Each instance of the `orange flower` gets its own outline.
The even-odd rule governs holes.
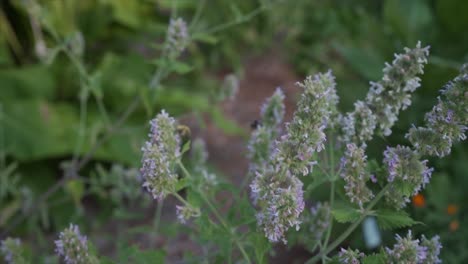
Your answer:
[[[456,214],[458,210],[458,206],[454,204],[449,204],[447,207],[447,214],[452,215]]]
[[[454,232],[454,231],[458,230],[459,226],[459,224],[458,220],[452,220],[449,225],[449,227],[450,231]]]
[[[418,207],[420,208],[425,206],[425,198],[422,194],[418,194],[414,196],[413,195],[412,202],[414,206],[414,207]]]

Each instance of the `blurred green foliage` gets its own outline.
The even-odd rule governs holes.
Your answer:
[[[418,40],[431,47],[431,56],[420,87],[413,96],[413,106],[403,113],[391,137],[372,141],[369,156],[380,157],[383,146],[397,143],[412,124],[420,124],[424,114],[436,102],[437,92],[445,82],[455,76],[460,65],[468,60],[468,2],[464,0],[364,0],[343,0],[321,1],[296,0],[275,5],[261,13],[249,13],[268,1],[252,0],[239,1],[139,0],[68,0],[54,1],[10,0],[0,2],[0,147],[1,151],[0,182],[0,231],[21,212],[28,212],[28,206],[60,178],[70,159],[86,154],[99,138],[105,135],[135,97],[143,98],[134,114],[93,154],[93,163],[85,168],[91,179],[108,188],[114,188],[105,175],[118,174],[110,164],[115,163],[137,168],[140,158],[139,150],[146,133],[144,125],[162,107],[177,116],[191,111],[208,112],[216,124],[228,133],[238,133],[238,126],[224,118],[222,112],[211,103],[219,87],[218,75],[231,71],[241,73],[243,56],[270,50],[286,55],[294,69],[301,75],[331,68],[337,77],[342,110],[350,110],[354,101],[365,96],[368,88],[367,80],[379,80],[384,61],[392,61],[392,53],[406,46],[413,47]],[[419,227],[426,235],[441,234],[443,244],[442,257],[446,263],[462,263],[468,259],[463,249],[468,247],[466,222],[468,194],[460,187],[468,184],[467,144],[455,146],[451,157],[431,162],[439,172],[425,193],[426,207],[411,209],[412,218],[427,224]],[[54,206],[39,205],[38,209],[18,231],[26,233],[37,229],[37,224],[47,231],[64,226],[72,219],[83,219],[79,201],[87,195],[84,182],[75,181],[68,184],[50,198]],[[181,16],[194,19],[188,21],[194,42],[176,63],[171,64],[165,81],[152,96],[148,91],[148,84],[156,67],[167,62],[158,60],[172,9]],[[148,257],[130,246],[124,254],[127,259]],[[110,199],[98,190],[92,190],[92,197],[104,205]],[[449,204],[456,204],[459,209],[454,215],[448,215],[446,209]],[[115,212],[104,210],[99,216],[101,224]],[[72,60],[63,52],[64,48],[75,53],[78,62]],[[44,246],[44,234],[34,231],[40,246]],[[265,244],[263,237],[252,236],[252,243]],[[240,210],[250,210],[250,206],[239,201]],[[454,230],[449,227],[453,221],[458,221],[460,227]],[[88,101],[83,120],[83,97]],[[114,194],[115,204],[120,203],[121,196]],[[229,20],[237,26],[225,29]],[[159,259],[164,257],[162,252],[153,252]],[[390,231],[383,236],[392,240]],[[359,232],[355,241],[362,243]],[[221,232],[218,241],[226,239]],[[207,230],[212,235],[218,230]]]

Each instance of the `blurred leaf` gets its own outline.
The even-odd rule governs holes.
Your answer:
[[[203,33],[196,33],[192,36],[192,40],[202,42],[200,43],[204,43],[213,45],[217,43],[218,43],[219,39],[212,35]]]
[[[15,199],[10,202],[5,206],[2,208],[0,208],[0,227],[3,227],[14,214],[20,209],[21,209],[21,203],[20,199]]]
[[[365,256],[362,262],[364,264],[380,264],[385,263],[385,256],[381,254],[371,254],[373,255],[369,255]]]
[[[333,45],[336,50],[344,57],[354,70],[367,80],[377,80],[381,78],[382,74],[382,65],[383,60],[379,54],[374,50],[368,47],[365,51],[360,47],[346,46],[337,42],[333,43]]]
[[[6,100],[16,98],[20,99],[33,98],[52,98],[54,94],[55,84],[54,77],[48,67],[39,65],[32,66],[27,66],[20,68],[16,68],[0,69],[0,83],[2,83],[2,87],[0,90],[0,100]]]
[[[80,203],[82,198],[84,194],[84,184],[82,180],[78,179],[71,179],[73,180],[69,180],[64,187],[67,192],[72,196],[73,200],[77,206],[80,206]]]
[[[410,1],[402,0],[385,0],[383,11],[384,13],[384,17],[386,21],[396,33],[403,37],[407,44],[413,45],[417,40],[421,39],[420,36],[426,32],[426,29],[432,21],[433,17],[427,1],[423,0],[414,0]]]
[[[193,68],[189,65],[183,62],[177,61],[171,61],[170,66],[170,70],[175,72],[179,74],[185,74],[191,71],[192,71]]]

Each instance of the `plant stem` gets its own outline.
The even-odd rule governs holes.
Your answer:
[[[334,208],[335,192],[335,181],[336,175],[334,169],[335,171],[334,156],[333,140],[333,136],[332,134],[329,138],[329,144],[328,152],[329,150],[330,174],[330,179],[329,179],[331,184],[330,193],[330,208]],[[333,220],[331,220],[329,225],[323,245],[325,248],[329,245],[328,244],[331,234],[333,227]],[[326,255],[322,255],[322,263],[326,263],[325,262]]]
[[[241,252],[247,263],[251,263],[251,261],[249,257],[236,235],[226,222],[225,222],[223,217],[220,214],[216,208],[211,202],[202,190],[197,189],[198,192],[200,196],[208,206],[209,208],[221,224],[226,230],[233,238],[236,244]],[[182,163],[181,161],[177,161],[179,166],[183,172],[187,177],[187,178],[191,178],[191,175]]]
[[[310,264],[315,263],[319,260],[321,259],[328,254],[342,243],[359,225],[368,215],[371,211],[372,209],[377,203],[384,195],[385,193],[391,185],[392,184],[387,184],[377,195],[367,207],[358,220],[355,222],[350,226],[331,244],[324,249],[326,250],[321,250],[318,254],[307,261],[306,264]]]

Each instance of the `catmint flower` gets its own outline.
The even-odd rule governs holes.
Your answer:
[[[338,98],[335,87],[335,78],[330,71],[326,73],[319,73],[313,77],[309,76],[302,83],[297,83],[303,90],[297,109],[294,114],[293,119],[287,126],[287,131],[286,135],[282,136],[279,143],[279,160],[287,164],[295,176],[299,174],[306,175],[311,172],[313,165],[316,164],[313,155],[325,148],[324,143],[326,140],[325,129],[330,122],[330,117],[336,109]]]
[[[353,112],[349,113],[341,118],[342,135],[340,136],[340,140],[346,143],[350,143],[353,142],[359,145],[366,146],[365,142],[369,141],[372,139],[377,123],[376,117],[368,105],[361,101],[357,101],[354,105],[355,108]]]
[[[177,219],[178,219],[180,223],[184,224],[191,218],[195,218],[200,216],[200,209],[191,205],[187,204],[186,204],[182,206],[177,205],[176,207],[176,211]]]
[[[421,246],[422,246],[426,248],[426,258],[424,262],[426,264],[435,264],[442,263],[442,262],[439,258],[440,251],[442,247],[439,236],[434,236],[431,240],[427,239],[424,235],[422,235],[421,242]]]
[[[238,93],[238,92],[240,88],[240,82],[238,77],[234,74],[229,74],[224,77],[224,79],[223,84],[220,91],[219,100],[224,100],[229,99],[227,100],[233,101]]]
[[[421,161],[418,153],[408,147],[398,145],[396,148],[387,147],[387,148],[384,152],[384,158],[383,163],[384,163],[388,173],[387,181],[393,184],[386,194],[387,201],[399,208],[404,207],[409,201],[409,196],[415,195],[423,189],[430,179],[433,169],[427,167],[427,160]]]
[[[89,253],[88,244],[86,236],[81,235],[79,228],[76,225],[70,224],[69,228],[66,229],[59,234],[59,239],[55,241],[56,249],[56,253],[63,259],[66,264],[88,264],[92,262],[92,259]]]
[[[466,132],[468,128],[468,71],[467,73],[468,63],[462,69],[460,74],[452,81],[446,84],[445,88],[441,90],[441,96],[438,97],[438,102],[425,117],[425,127],[412,127],[406,136],[416,149],[422,154],[434,156],[443,157],[451,153],[451,149],[453,144],[466,139]]]
[[[422,264],[429,263],[425,261],[428,259],[428,249],[425,245],[420,245],[420,241],[417,239],[413,240],[411,230],[409,230],[407,236],[403,238],[397,234],[396,237],[397,243],[393,247],[393,249],[387,248],[385,250],[387,261],[386,263],[393,264],[409,263]]]
[[[1,241],[0,246],[0,251],[4,258],[5,263],[10,264],[23,264],[27,263],[27,262],[23,255],[24,254],[20,239],[16,238],[6,238],[5,240]]]
[[[174,170],[177,162],[180,157],[180,139],[176,131],[176,121],[163,110],[163,111],[150,121],[151,129],[149,135],[149,139],[142,148],[143,155],[142,160],[142,165],[140,172],[144,179],[143,187],[145,187],[152,195],[154,199],[163,199],[169,194],[174,192],[178,179],[177,175]]]
[[[280,88],[277,88],[273,95],[267,99],[261,108],[261,124],[253,130],[251,137],[248,144],[248,157],[251,162],[250,169],[253,173],[258,167],[264,167],[271,158],[274,149],[275,141],[280,131],[280,126],[283,120],[285,111],[284,100],[284,94]]]
[[[345,182],[345,188],[346,194],[352,203],[357,203],[362,209],[364,203],[369,202],[374,196],[371,190],[366,186],[366,182],[369,180],[370,176],[366,169],[367,165],[367,158],[363,147],[358,147],[353,143],[349,143],[346,147],[345,155],[341,161],[341,176]]]
[[[267,238],[272,242],[277,242],[281,240],[286,244],[285,233],[290,227],[295,226],[298,231],[299,227],[299,216],[302,212],[304,208],[303,192],[302,188],[303,184],[299,179],[293,176],[287,168],[276,166],[270,166],[261,172],[257,172],[255,177],[251,185],[252,195],[254,202],[258,207],[257,218],[257,222],[260,228],[264,231]]]
[[[325,232],[329,226],[331,222],[331,211],[330,207],[328,203],[320,203],[320,202],[313,206],[310,211],[311,212],[310,221],[310,231],[315,241],[320,241]]]
[[[261,108],[261,115],[262,125],[272,129],[278,129],[282,122],[284,117],[285,112],[285,108],[284,103],[285,96],[281,88],[278,87],[272,96],[268,98]]]
[[[341,248],[341,249],[338,256],[339,256],[339,259],[340,263],[345,264],[359,264],[362,262],[359,260],[365,257],[365,254],[356,249],[357,250],[347,249]]]
[[[185,49],[189,42],[189,36],[186,22],[181,18],[171,19],[168,29],[167,36],[167,48],[173,56],[177,56],[182,53]]]
[[[391,128],[397,120],[400,110],[405,110],[411,103],[411,95],[420,85],[420,79],[416,76],[423,73],[424,64],[427,64],[427,57],[429,53],[429,47],[422,48],[419,41],[415,49],[405,48],[405,53],[401,54],[396,54],[392,64],[387,64],[383,70],[384,76],[379,82],[370,82],[371,86],[366,98],[365,102],[372,111],[376,118],[377,122],[377,131],[386,136],[391,135]]]

